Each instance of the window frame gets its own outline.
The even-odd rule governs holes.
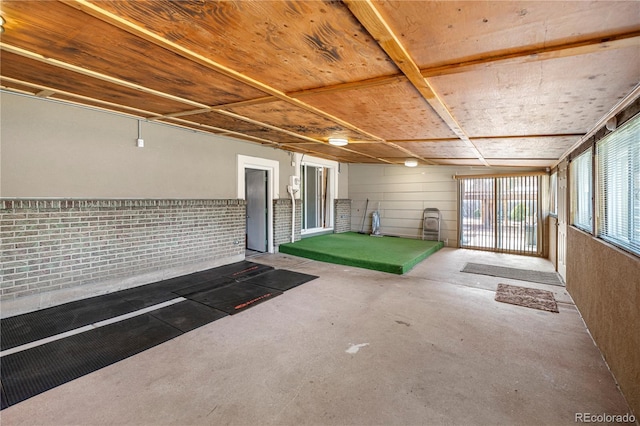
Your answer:
[[[558,179],[557,181],[558,174],[557,170],[550,174],[549,181],[549,214],[557,218],[558,210]]]
[[[596,193],[596,236],[610,244],[640,256],[640,202],[640,147],[633,145],[636,135],[640,133],[640,113],[614,131],[596,142],[596,157],[597,173],[595,185]],[[620,216],[620,209],[626,210],[626,216]],[[612,187],[614,191],[606,191]],[[609,197],[610,192],[614,194]]]
[[[593,147],[590,147],[572,159],[569,167],[571,195],[571,225],[588,233],[593,233],[594,196]],[[586,213],[588,218],[584,217],[585,213],[584,208],[588,209]],[[581,170],[584,168],[588,170]]]

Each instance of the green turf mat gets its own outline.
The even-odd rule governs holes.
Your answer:
[[[279,252],[331,263],[353,266],[397,274],[403,274],[409,271],[418,263],[444,246],[443,242],[402,238],[385,236],[381,237],[374,237],[351,232],[345,233],[324,235],[308,238],[292,243],[280,244]]]

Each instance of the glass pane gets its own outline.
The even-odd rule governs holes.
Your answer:
[[[538,212],[540,176],[509,176],[511,177],[461,179],[460,184],[461,247],[486,249],[494,251],[523,254],[540,254],[538,242],[539,231],[538,224]]]
[[[570,165],[573,200],[573,224],[582,229],[588,231],[592,231],[592,150],[589,149],[573,160]]]
[[[631,121],[601,140],[597,145],[598,163],[599,208],[598,235],[608,241],[640,255],[640,145],[640,116]]]

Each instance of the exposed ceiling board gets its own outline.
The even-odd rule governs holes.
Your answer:
[[[383,52],[377,49],[371,38],[340,2],[295,1],[180,2],[164,0],[125,2],[124,1],[94,1],[98,6],[140,25],[153,32],[167,38],[255,79],[283,91],[291,91],[363,79],[398,72]]]
[[[271,142],[275,144],[289,144],[303,142],[307,140],[298,138],[288,133],[282,132],[231,117],[214,112],[205,113],[187,116],[183,116],[170,121],[178,122],[190,127],[200,128],[204,131],[211,127],[215,133],[227,133],[232,136],[237,132],[249,136],[249,140],[255,139],[259,142]]]
[[[430,79],[461,124],[474,137],[485,137],[501,135],[522,135],[584,133],[615,104],[633,89],[640,79],[640,45],[635,47],[606,51],[573,57],[540,62],[535,64],[513,64],[491,67],[471,72],[435,77]],[[624,63],[629,66],[611,68],[611,64]]]
[[[449,165],[470,166],[484,166],[478,159],[460,158],[455,159],[442,159],[432,160],[436,163],[442,165]]]
[[[487,160],[491,166],[498,167],[517,167],[540,168],[545,168],[552,167],[554,160],[552,159],[531,159],[527,160],[517,159],[494,159],[488,158]]]
[[[244,134],[255,137],[269,140],[278,144],[285,144],[294,145],[305,141],[304,139],[300,139],[290,135],[265,128],[256,127],[256,130],[251,130],[243,131]],[[321,145],[319,142],[317,145]]]
[[[399,81],[392,80],[388,84],[359,87],[355,84],[350,89],[305,95],[304,100],[308,103],[342,118],[367,131],[385,139],[414,139],[455,137],[455,135],[409,82],[405,80]]]
[[[193,108],[186,104],[130,88],[107,82],[35,60],[4,51],[2,55],[1,70],[3,76],[75,94],[143,110],[151,111],[157,114],[169,113],[178,110]]]
[[[551,44],[566,44],[589,37],[604,37],[619,32],[640,27],[638,20],[639,14],[637,2],[629,1],[553,1],[429,1],[423,2],[401,1],[380,1],[376,5],[394,31],[401,36],[401,40],[420,67],[425,67],[484,57],[488,54],[498,55],[516,52],[525,48],[541,48]],[[433,41],[425,44],[425,40]]]
[[[32,2],[16,1],[3,4],[3,11],[20,20],[20,31],[5,31],[1,42],[36,53],[42,53],[49,58],[101,73],[155,90],[208,105],[214,105],[265,96],[262,92],[179,56],[75,9],[57,2]],[[70,21],[70,15],[77,24],[72,28],[64,24]]]
[[[377,157],[407,157],[406,153],[392,146],[387,145],[382,143],[358,143],[356,144],[351,144],[347,147],[353,151],[364,154]]]
[[[473,153],[469,150],[468,146],[461,141],[457,140],[452,140],[450,141],[432,141],[410,142],[398,142],[397,144],[408,149],[425,158],[473,158]]]
[[[0,78],[0,85],[2,88],[6,88],[13,91],[17,93],[23,93],[31,95],[35,95],[42,89],[35,88],[31,85],[20,83],[22,82],[17,82],[4,78]]]
[[[421,164],[480,165],[544,168],[563,157],[589,131],[605,122],[621,98],[631,93],[640,80],[640,1],[591,1],[378,1],[374,0],[314,1],[104,1],[92,0],[26,1],[2,1],[3,26],[0,77],[4,90],[83,104],[315,156],[350,163],[401,164],[407,156],[419,159]],[[342,149],[326,144],[330,136],[346,136],[351,143]]]
[[[204,113],[182,116],[181,119],[195,123],[216,127],[229,130],[235,130],[241,132],[254,130],[260,128],[254,124],[241,120],[214,112],[207,112],[209,113]]]
[[[497,138],[475,139],[474,142],[485,158],[490,158],[494,159],[501,158],[508,158],[512,159],[519,158],[537,158],[541,152],[550,158],[560,157],[574,143],[577,138],[574,136],[567,136],[563,137],[540,137],[518,138],[511,138],[501,139]]]
[[[302,144],[296,144],[295,147],[299,146],[305,149],[318,153],[330,156],[333,158],[342,162],[376,162],[380,163],[380,161],[364,154],[359,154],[358,152],[352,151],[349,145],[343,148],[325,144],[300,143]],[[290,147],[293,145],[287,145]]]
[[[251,117],[259,121],[290,131],[313,138],[321,140],[325,140],[329,137],[345,137],[349,139],[364,140],[372,139],[368,136],[344,127],[335,122],[286,102],[282,101],[274,101],[267,103],[263,103],[256,105],[240,106],[226,109],[234,113],[244,116]]]

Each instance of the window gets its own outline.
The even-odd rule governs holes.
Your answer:
[[[592,228],[592,149],[590,148],[572,161],[570,165],[570,173],[572,197],[572,224],[583,230],[591,232]]]
[[[307,161],[301,162],[300,176],[301,178],[301,188],[300,195],[302,204],[301,225],[301,230],[302,234],[311,234],[319,232],[325,232],[333,228],[334,224],[333,212],[334,204],[334,200],[338,192],[338,163],[333,161],[315,158],[312,158]]]
[[[329,204],[327,199],[329,182],[329,173],[327,168],[308,165],[304,165],[302,176],[302,191],[303,207],[302,228],[306,230],[327,227],[328,211]]]
[[[640,115],[627,124],[610,134],[597,143],[598,182],[598,236],[605,240],[640,255]]]
[[[550,175],[549,198],[549,210],[552,215],[557,215],[557,172],[555,172]]]
[[[522,175],[524,176],[470,177],[459,177],[460,205],[460,247],[479,248],[499,252],[540,255],[542,251],[542,244],[537,244],[541,236],[541,230],[538,226],[540,216],[538,207],[542,199],[542,191],[539,191],[543,180],[541,175]]]

